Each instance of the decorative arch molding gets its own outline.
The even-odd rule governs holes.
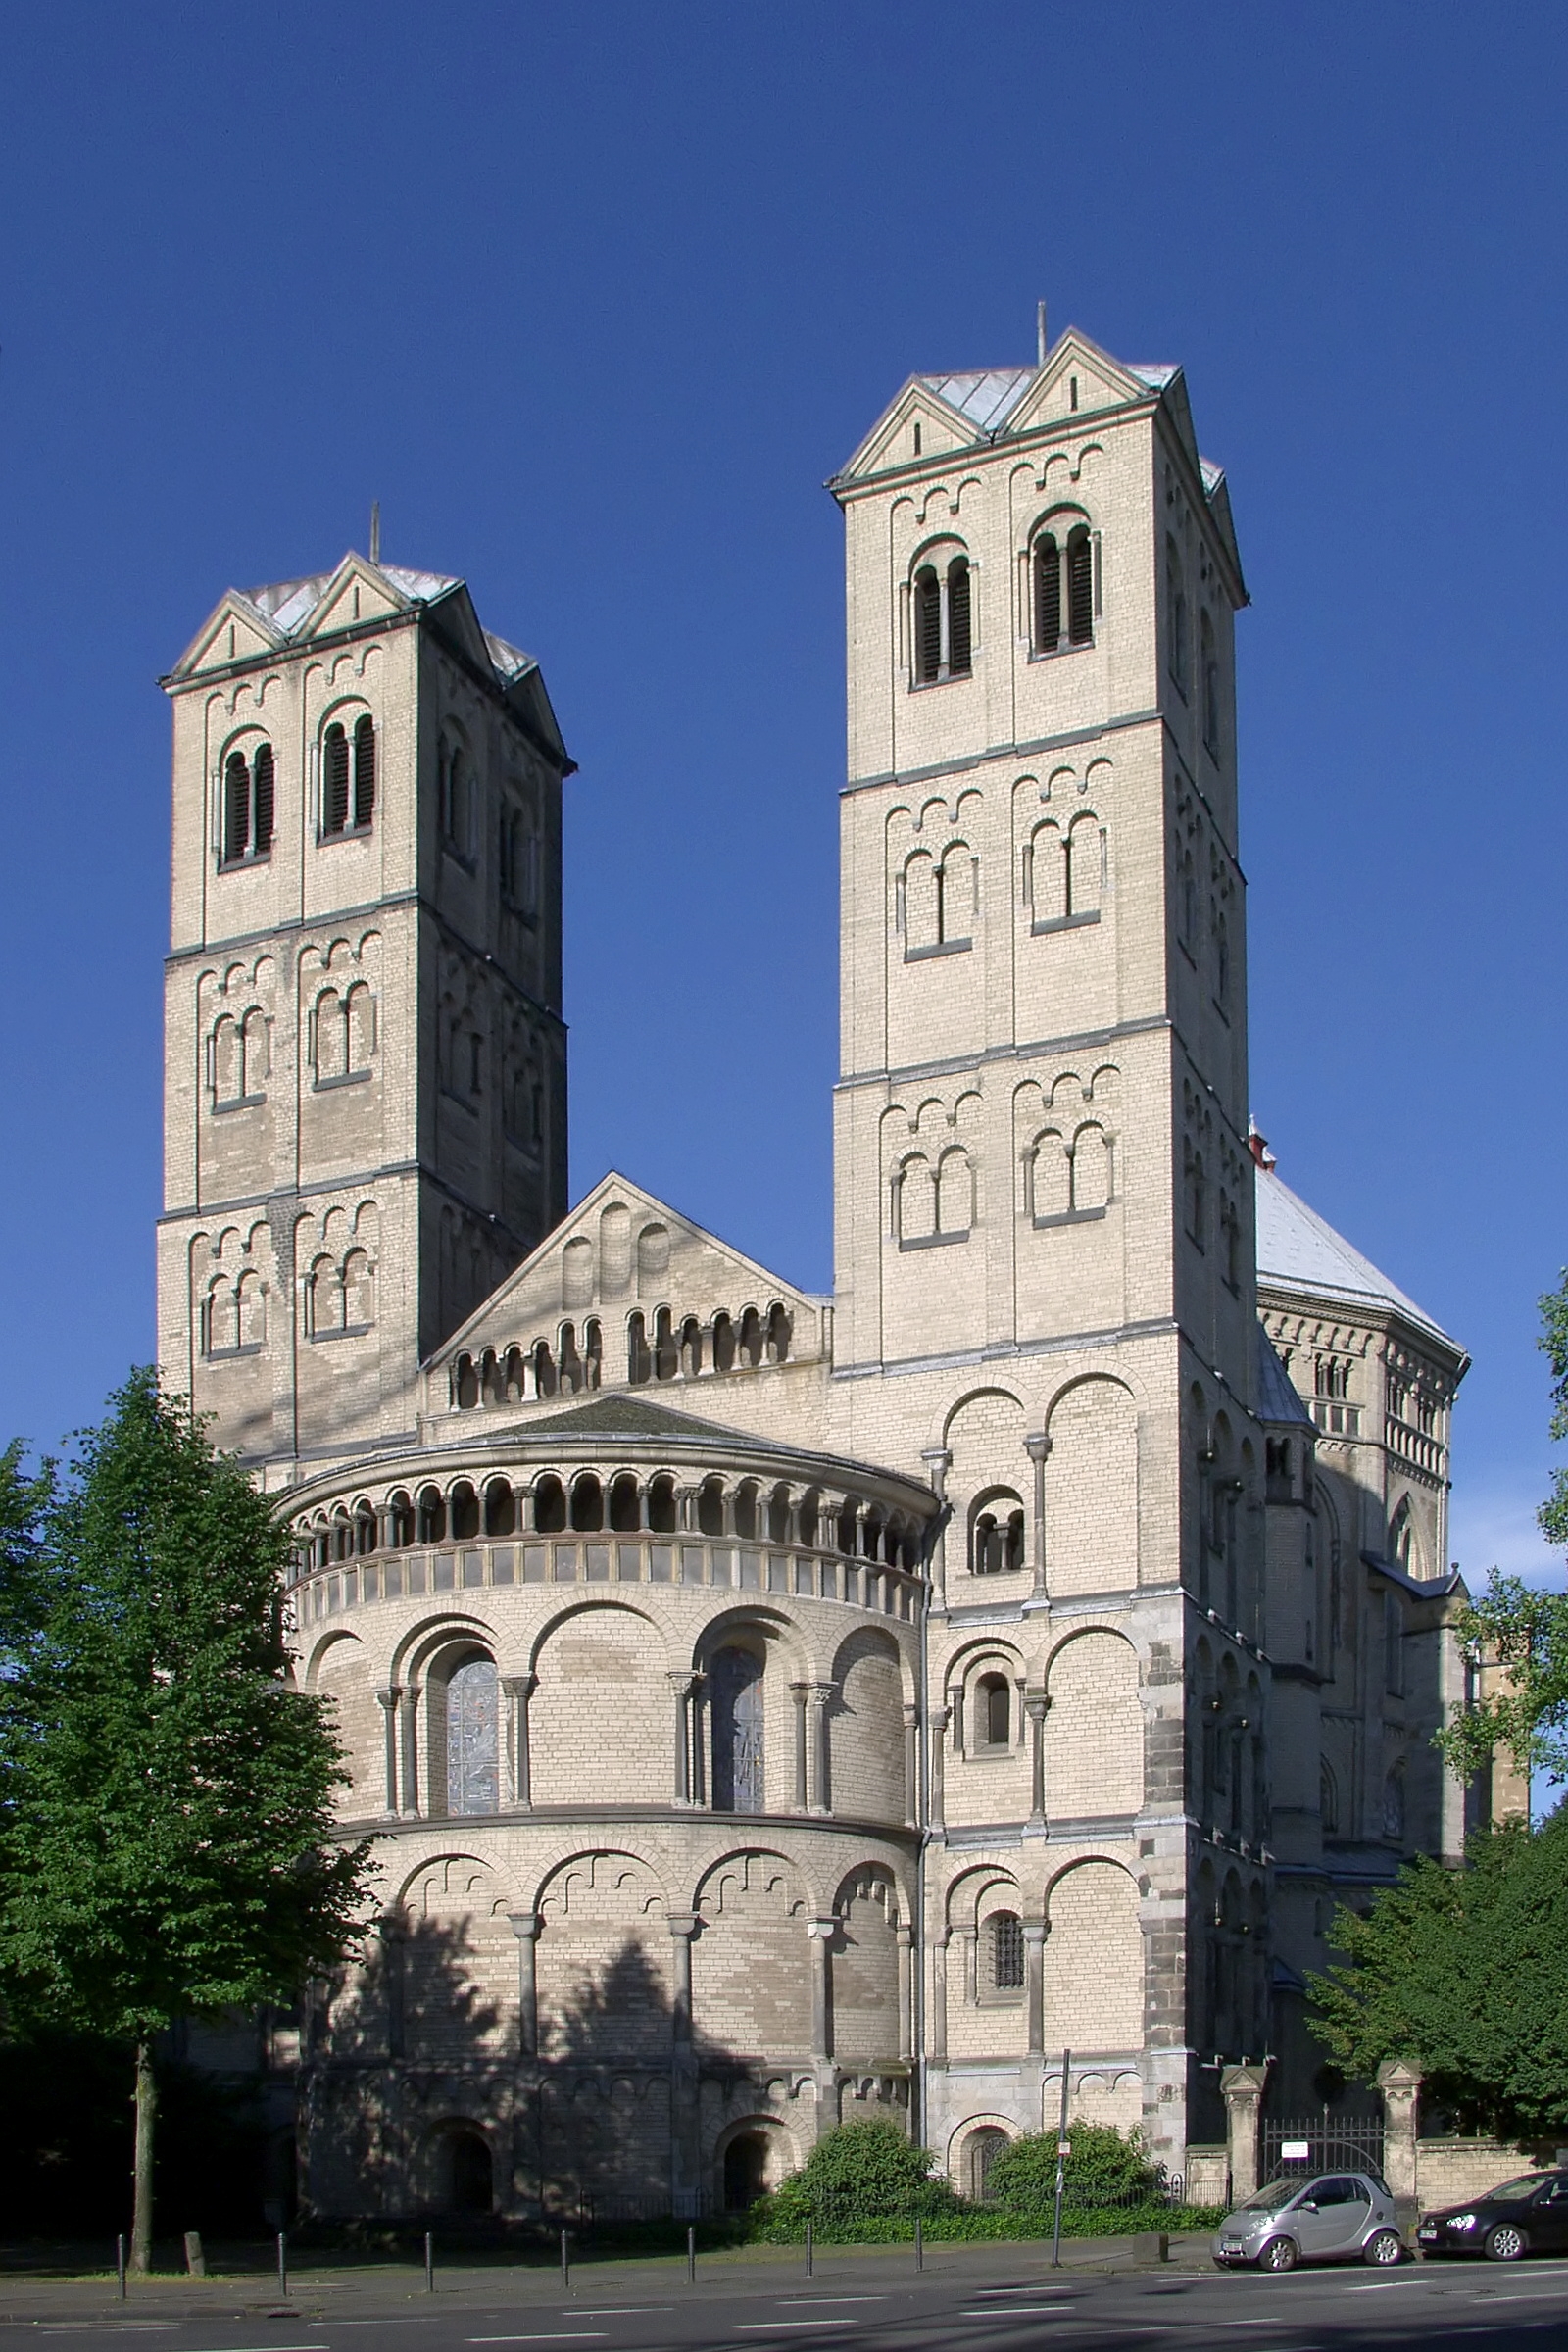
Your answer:
[[[590,1617],[600,1620],[612,1616],[633,1619],[647,1628],[659,1643],[661,1665],[666,1669],[670,1663],[661,1626],[643,1610],[621,1598],[583,1598],[557,1611],[545,1621],[536,1634],[528,1654],[529,1672],[537,1673],[541,1657],[551,1640],[566,1626]]]

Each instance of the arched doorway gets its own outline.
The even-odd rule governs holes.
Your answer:
[[[743,2212],[759,2199],[765,2191],[767,2146],[765,2133],[754,2131],[741,2132],[728,2142],[723,2156],[723,2201],[725,2212]]]
[[[965,2153],[966,2183],[967,2193],[973,2202],[981,2203],[989,2201],[991,2175],[997,2160],[1008,2144],[1007,2134],[998,2127],[984,2127],[971,2134]]]
[[[460,2127],[447,2134],[444,2150],[444,2205],[453,2213],[470,2215],[491,2214],[494,2203],[493,2160],[490,2146],[482,2133],[473,2128]]]

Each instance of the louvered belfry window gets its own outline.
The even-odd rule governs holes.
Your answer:
[[[1088,528],[1080,525],[1070,533],[1067,549],[1067,576],[1068,635],[1070,643],[1075,646],[1091,643],[1093,635],[1093,552]]]
[[[245,755],[237,750],[229,755],[225,763],[222,853],[223,863],[243,860],[249,855],[250,833],[250,773]]]
[[[1036,651],[1047,653],[1054,651],[1060,640],[1062,611],[1060,551],[1054,535],[1046,533],[1037,541],[1035,559]]]
[[[373,820],[376,783],[376,749],[373,723],[368,712],[356,721],[354,732],[354,801],[353,821],[356,829],[368,828]]]
[[[967,559],[960,556],[954,560],[948,569],[949,630],[949,674],[954,677],[971,674],[971,571]]]
[[[253,761],[253,852],[258,858],[269,854],[272,843],[274,818],[274,757],[271,745],[264,740],[256,749]]]
[[[939,677],[941,669],[941,588],[935,571],[927,566],[917,573],[914,584],[915,677],[919,683],[934,683]]]
[[[335,722],[326,729],[322,747],[321,785],[321,832],[327,836],[340,835],[348,828],[350,769],[349,745],[343,725]]]

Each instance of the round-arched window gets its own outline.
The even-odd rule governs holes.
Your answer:
[[[499,1687],[495,1661],[486,1655],[475,1655],[454,1669],[447,1681],[447,1774],[449,1814],[460,1816],[490,1814],[499,1810]]]

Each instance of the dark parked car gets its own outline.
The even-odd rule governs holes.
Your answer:
[[[1528,2174],[1503,2183],[1461,2205],[1422,2216],[1416,2239],[1423,2254],[1483,2254],[1496,2261],[1513,2261],[1535,2251],[1568,2252],[1568,2169]]]

